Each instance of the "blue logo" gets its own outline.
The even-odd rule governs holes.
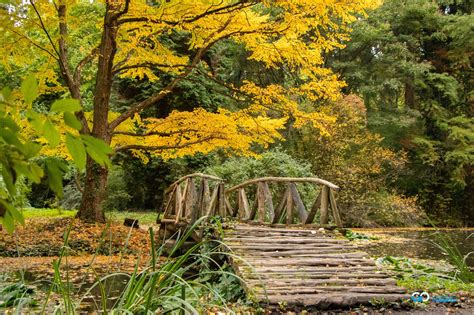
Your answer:
[[[410,298],[413,302],[425,302],[432,301],[438,303],[454,303],[458,302],[457,298],[452,296],[436,296],[430,297],[429,293],[428,293],[424,291],[422,292],[414,292]]]

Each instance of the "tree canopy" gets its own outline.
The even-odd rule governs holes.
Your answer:
[[[3,33],[1,51],[3,68],[12,73],[20,69],[36,73],[39,79],[39,91],[44,95],[68,96],[79,101],[81,109],[76,112],[77,121],[69,117],[69,125],[79,127],[79,134],[89,135],[112,145],[115,151],[131,150],[138,156],[144,157],[143,151],[149,151],[166,158],[211,151],[217,148],[240,154],[251,154],[254,145],[265,147],[281,136],[279,132],[290,120],[295,127],[311,124],[323,135],[328,135],[327,126],[335,121],[334,117],[318,109],[314,101],[335,100],[344,84],[324,63],[324,56],[334,50],[343,46],[341,42],[348,39],[349,25],[367,9],[376,6],[376,1],[367,0],[359,1],[190,1],[186,0],[146,2],[132,1],[32,1],[7,1],[0,9],[0,26]],[[174,111],[163,117],[147,117],[141,114],[175,92],[177,85],[199,72],[228,91],[228,96],[234,100],[235,108],[219,108],[209,111],[199,107],[189,111]],[[241,77],[238,82],[231,83],[220,80],[213,65],[206,62],[210,49],[224,41],[235,43],[245,52],[243,62],[256,62],[265,72],[277,68],[288,79],[283,82],[257,82],[251,77]],[[88,220],[104,220],[100,207],[105,187],[107,171],[94,163],[87,148],[74,143],[61,128],[55,129],[46,123],[39,128],[47,128],[56,138],[67,137],[61,142],[76,149],[72,155],[79,167],[86,166],[85,190],[79,216]],[[126,78],[151,82],[166,82],[160,88],[134,103],[118,109],[112,100],[114,81]],[[313,105],[303,108],[299,105],[303,100]]]

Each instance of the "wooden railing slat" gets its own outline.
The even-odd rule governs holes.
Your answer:
[[[308,215],[305,208],[303,201],[302,201],[298,191],[295,183],[291,183],[290,186],[292,197],[297,209],[300,222],[304,223],[306,220]]]
[[[258,185],[256,197],[257,199],[258,212],[258,216],[259,222],[262,222],[262,224],[265,220],[265,196],[264,192],[263,183],[259,183]]]
[[[182,197],[181,188],[178,184],[176,187],[175,194],[175,223],[178,224],[182,209]]]
[[[280,203],[278,205],[277,209],[275,210],[275,214],[273,219],[272,222],[273,224],[278,223],[279,223],[282,217],[283,211],[285,208],[286,204],[286,200],[288,193],[289,188],[288,186],[284,192],[283,192]]]
[[[329,189],[327,186],[323,186],[322,188],[321,195],[321,207],[320,220],[320,224],[328,224],[328,205],[329,193]]]
[[[217,202],[217,200],[219,189],[219,185],[217,185],[214,189],[209,205],[207,210],[205,216],[212,216],[215,214],[215,210]]]
[[[293,223],[293,200],[291,192],[291,188],[292,187],[288,186],[288,193],[286,199],[286,212],[287,210],[286,217],[286,224],[288,225]]]
[[[217,199],[218,205],[218,214],[223,217],[226,215],[225,195],[225,190],[224,185],[223,183],[219,183],[218,186],[218,201]]]
[[[304,223],[307,224],[311,224],[314,220],[314,218],[321,203],[321,191],[320,191],[317,198],[316,198],[308,215]]]
[[[275,216],[274,207],[271,192],[267,183],[265,181],[263,184],[263,192],[265,200],[265,204],[267,205],[268,209],[268,215],[269,221],[271,221],[272,222]]]
[[[343,228],[342,223],[337,206],[335,194],[331,188],[329,191],[329,197],[334,220],[337,227]]]

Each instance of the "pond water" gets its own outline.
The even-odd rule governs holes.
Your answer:
[[[439,243],[438,234],[441,233],[443,237],[448,238],[456,245],[462,255],[466,255],[471,252],[474,252],[474,228],[470,229],[437,229],[427,228],[421,229],[407,228],[403,229],[399,228],[384,228],[382,229],[352,229],[356,232],[374,236],[380,239],[373,241],[364,241],[360,242],[361,246],[372,256],[377,257],[388,255],[393,256],[403,256],[411,258],[438,260],[447,260],[447,255],[434,243]],[[467,262],[469,266],[474,267],[474,253],[467,258]]]

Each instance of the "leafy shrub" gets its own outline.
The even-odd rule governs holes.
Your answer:
[[[127,191],[127,186],[124,177],[124,172],[120,166],[114,166],[109,171],[107,186],[106,196],[102,205],[105,210],[123,210],[127,208],[131,198],[130,194]],[[81,203],[82,195],[77,186],[73,178],[64,188],[64,195],[60,202],[60,206],[65,209],[78,209]]]
[[[107,186],[106,197],[102,205],[105,210],[123,210],[127,208],[131,198],[130,194],[127,191],[127,186],[124,177],[124,173],[121,167],[117,166],[113,166],[109,171]]]
[[[229,158],[220,165],[214,165],[206,168],[202,172],[223,178],[226,182],[226,186],[229,188],[250,179],[262,177],[310,177],[315,175],[311,171],[311,165],[306,162],[297,160],[293,158],[288,154],[279,149],[275,149],[264,153],[257,158],[251,157],[233,157]],[[313,202],[316,192],[315,186],[308,184],[300,184],[299,191],[304,202]],[[285,187],[282,185],[271,185],[270,188],[274,197],[274,202],[278,201],[279,195]],[[253,192],[250,191],[249,199],[253,198]]]

